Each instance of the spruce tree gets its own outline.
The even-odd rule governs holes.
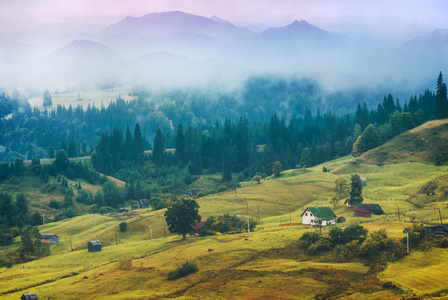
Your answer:
[[[182,124],[179,124],[177,131],[175,145],[175,152],[178,157],[180,161],[185,162],[185,138]]]
[[[139,124],[140,123],[136,123],[134,131],[134,156],[135,160],[139,163],[143,163],[144,161],[144,155],[143,140],[141,130]]]
[[[154,145],[152,153],[152,157],[154,164],[158,165],[162,165],[164,161],[165,150],[164,145],[163,136],[162,132],[160,128],[159,127],[156,131],[156,135],[154,139]]]
[[[74,138],[73,136],[67,150],[67,154],[69,158],[73,158],[77,157],[77,153],[76,144]]]
[[[447,90],[446,83],[443,82],[443,76],[441,72],[440,73],[437,82],[434,111],[433,118],[436,119],[440,119],[447,118],[448,116],[448,109]]]

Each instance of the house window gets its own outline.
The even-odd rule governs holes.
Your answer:
[[[306,214],[305,212],[305,216],[308,216],[307,212]]]

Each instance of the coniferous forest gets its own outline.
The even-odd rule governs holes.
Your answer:
[[[180,194],[202,174],[221,174],[222,182],[229,187],[240,181],[248,180],[257,175],[264,177],[285,169],[300,167],[309,167],[350,154],[357,156],[384,143],[399,134],[432,119],[443,118],[447,115],[446,85],[440,72],[435,93],[428,90],[419,95],[410,96],[409,100],[402,103],[389,94],[370,108],[365,102],[359,103],[353,111],[337,115],[329,109],[317,108],[314,113],[308,105],[302,110],[294,107],[293,112],[261,106],[251,109],[239,107],[229,99],[204,107],[200,97],[185,100],[186,95],[181,93],[156,106],[145,92],[136,92],[137,100],[127,102],[119,98],[106,107],[97,108],[89,105],[85,111],[81,106],[75,108],[58,106],[50,110],[48,106],[44,110],[34,109],[17,93],[11,96],[2,94],[2,115],[13,114],[1,120],[1,144],[6,146],[1,159],[12,163],[1,163],[0,177],[3,181],[11,174],[20,174],[24,160],[32,160],[31,165],[36,175],[48,182],[48,176],[66,175],[71,179],[83,179],[89,182],[107,182],[93,171],[113,176],[126,182],[126,190],[116,194],[118,188],[109,183],[109,193],[107,197],[100,195],[84,195],[78,202],[89,204],[95,202],[98,210],[101,206],[118,207],[131,199],[153,198],[152,204],[156,209],[167,205],[159,196],[168,193]],[[91,156],[90,163],[68,161],[79,156]],[[41,158],[56,158],[52,164],[39,164]],[[253,96],[261,92],[251,85]],[[238,114],[237,108],[253,112]],[[216,112],[233,116],[220,118]],[[262,107],[265,111],[262,119],[259,113]],[[65,208],[69,208],[72,200],[68,199]],[[70,210],[65,216],[74,215]],[[187,124],[179,120],[191,120]]]

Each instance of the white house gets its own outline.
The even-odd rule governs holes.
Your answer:
[[[333,225],[336,224],[336,216],[335,214],[330,207],[309,207],[305,209],[301,216],[302,218],[302,224],[311,225],[316,225],[320,223],[321,226]]]

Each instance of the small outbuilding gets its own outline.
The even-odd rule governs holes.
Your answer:
[[[41,242],[47,244],[53,244],[58,242],[59,241],[59,237],[57,235],[53,234],[51,234],[41,233]]]
[[[91,240],[93,241],[89,241],[88,246],[88,252],[98,252],[102,251],[102,245],[100,241],[101,240]]]
[[[384,214],[384,212],[380,206],[381,205],[375,204],[360,204],[359,203],[358,208],[367,210],[376,215]]]
[[[432,234],[436,236],[437,237],[441,237],[448,236],[448,224],[442,224],[435,226],[427,227],[427,234]]]
[[[358,217],[371,217],[371,212],[368,210],[360,208],[356,208],[358,209],[355,209],[355,216]]]
[[[205,221],[200,221],[198,222],[197,222],[195,226],[192,227],[194,231],[195,234],[199,234],[199,231],[201,227],[205,224]]]
[[[206,190],[203,188],[193,188],[191,189],[186,191],[186,194],[191,196],[195,196],[200,192]]]
[[[149,208],[149,203],[148,199],[140,199],[139,202],[139,207],[140,209]]]
[[[302,224],[310,225],[314,225],[319,224],[322,226],[333,225],[336,223],[336,216],[335,214],[330,207],[319,207],[315,206],[317,207],[310,207],[306,208],[304,212],[301,214],[302,220]]]
[[[137,205],[132,205],[131,208],[131,210],[135,210],[139,208],[139,206]]]
[[[345,217],[342,217],[342,216],[336,219],[338,220],[335,222],[340,223],[344,223],[346,221]]]
[[[367,184],[367,179],[364,177],[360,177],[360,178],[362,185],[362,186],[366,186]]]
[[[0,246],[4,246],[8,245],[12,243],[12,239],[9,237],[4,235],[0,235]]]
[[[20,299],[23,300],[37,300],[39,299],[37,294],[35,293],[24,293],[21,297]]]

